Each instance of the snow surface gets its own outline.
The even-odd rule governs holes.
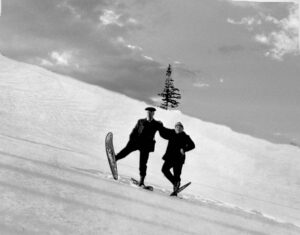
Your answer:
[[[109,131],[113,131],[116,153],[127,143],[129,134],[138,119],[145,116],[144,109],[147,104],[129,98],[123,95],[77,81],[71,78],[53,73],[38,67],[13,61],[0,55],[0,213],[0,234],[222,234],[300,234],[300,148],[287,145],[278,145],[242,134],[233,132],[230,128],[202,121],[185,115],[177,111],[157,110],[155,118],[171,129],[176,121],[181,121],[196,144],[196,149],[189,153],[183,169],[182,182],[192,181],[192,185],[181,193],[181,199],[168,197],[172,187],[161,173],[162,158],[167,142],[157,135],[156,151],[150,155],[146,183],[154,186],[156,191],[150,192],[137,188],[130,184],[129,177],[138,178],[138,151],[118,163],[120,181],[115,181],[111,178],[104,148],[105,135]]]

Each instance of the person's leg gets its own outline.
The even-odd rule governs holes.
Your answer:
[[[180,187],[181,177],[182,170],[183,164],[182,162],[176,162],[174,165],[173,169],[174,173],[174,181],[177,183],[175,183],[178,188]]]
[[[129,154],[132,152],[137,150],[137,148],[133,145],[129,143],[127,143],[127,145],[115,156],[116,160],[117,161],[124,158]]]
[[[141,180],[140,181],[140,185],[144,185],[144,180],[146,176],[147,168],[147,164],[149,156],[149,152],[144,150],[140,150],[140,157],[139,168]]]
[[[174,177],[171,172],[170,170],[173,166],[170,161],[165,161],[162,167],[162,172],[169,181],[174,185],[175,181],[174,182]]]

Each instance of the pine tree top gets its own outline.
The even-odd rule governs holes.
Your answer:
[[[169,64],[166,74],[167,77],[170,77],[172,72],[171,65]]]
[[[158,95],[162,97],[162,103],[160,107],[164,109],[174,108],[178,107],[179,103],[177,100],[182,98],[179,92],[179,89],[174,87],[174,81],[171,76],[172,72],[172,68],[170,64],[169,65],[167,69],[166,74],[165,86],[163,92],[158,94]]]

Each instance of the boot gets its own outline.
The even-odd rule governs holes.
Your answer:
[[[176,181],[173,186],[173,190],[174,192],[178,190],[180,187],[180,181]]]
[[[144,182],[145,176],[141,176],[140,179],[139,186],[145,186]]]
[[[176,181],[173,185],[173,192],[169,195],[172,196],[177,196],[177,191],[180,187],[180,181]]]

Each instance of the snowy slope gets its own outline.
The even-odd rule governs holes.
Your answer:
[[[45,70],[41,68],[16,62],[0,55],[0,170],[1,178],[0,187],[1,213],[0,232],[30,234],[71,234],[75,232],[83,234],[165,234],[165,230],[173,234],[217,234],[221,232],[227,234],[296,234],[300,230],[291,224],[300,226],[300,149],[292,146],[279,145],[234,132],[226,127],[209,123],[179,113],[159,110],[156,114],[156,119],[161,120],[168,127],[172,127],[177,120],[183,122],[186,131],[196,143],[196,149],[188,154],[186,163],[183,170],[183,181],[193,181],[192,185],[182,194],[189,200],[183,201],[168,198],[162,191],[172,189],[160,171],[162,163],[161,157],[165,149],[166,143],[158,134],[156,151],[151,155],[148,166],[147,183],[152,184],[160,190],[152,194],[128,186],[127,177],[138,177],[138,152],[119,162],[119,170],[123,183],[118,183],[109,179],[109,169],[104,151],[104,138],[107,131],[113,131],[116,151],[118,152],[127,142],[129,133],[138,119],[143,117],[146,104],[107,90],[89,85]],[[112,219],[116,219],[117,226],[113,224]]]

